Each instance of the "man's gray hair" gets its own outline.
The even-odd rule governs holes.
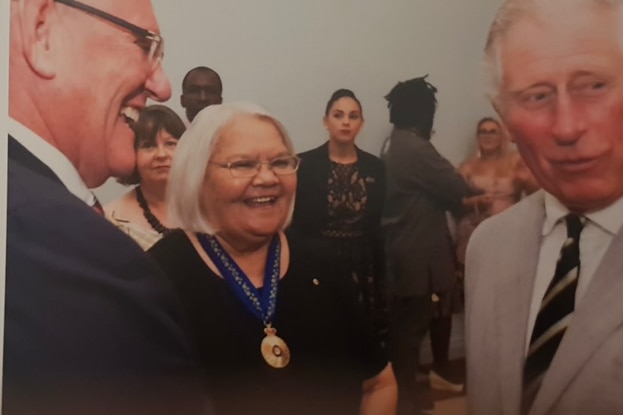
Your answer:
[[[484,67],[487,96],[493,101],[497,101],[500,87],[502,82],[502,66],[500,48],[498,47],[501,39],[505,36],[507,31],[516,23],[523,18],[531,16],[535,17],[538,12],[544,9],[548,9],[554,13],[558,9],[563,5],[567,7],[577,7],[578,4],[583,4],[599,7],[620,8],[623,3],[623,0],[506,0],[497,12],[489,30],[485,48],[485,56]],[[537,7],[541,9],[537,11]]]

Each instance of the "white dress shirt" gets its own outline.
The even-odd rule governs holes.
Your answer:
[[[623,225],[623,196],[609,206],[601,210],[583,215],[588,219],[580,235],[580,272],[575,297],[576,308],[586,291],[602,259],[614,237]],[[556,264],[561,248],[567,236],[567,229],[563,219],[570,211],[550,193],[545,193],[545,208],[546,216],[542,231],[543,238],[542,240],[531,302],[525,351],[527,355],[531,334],[545,293],[555,272]]]
[[[90,206],[94,206],[96,198],[83,181],[76,169],[66,156],[55,147],[32,131],[20,123],[9,117],[8,130],[9,134],[44,164],[53,171],[60,180],[71,193]]]

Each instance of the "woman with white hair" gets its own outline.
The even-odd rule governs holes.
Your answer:
[[[299,164],[290,140],[282,125],[260,107],[249,103],[212,105],[200,112],[180,142],[170,176],[170,185],[167,196],[170,221],[183,230],[172,232],[149,251],[170,278],[184,305],[192,334],[206,373],[216,412],[220,414],[390,414],[395,412],[396,388],[392,370],[379,346],[368,331],[359,311],[353,282],[322,246],[283,231],[291,219]]]

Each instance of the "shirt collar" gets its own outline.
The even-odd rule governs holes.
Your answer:
[[[589,220],[607,232],[613,235],[617,234],[623,225],[623,197],[619,197],[615,202],[600,210],[594,211],[585,215]],[[546,217],[543,226],[542,234],[544,236],[550,233],[561,219],[570,212],[559,200],[549,193],[545,192],[545,207]]]
[[[95,205],[95,197],[83,181],[75,167],[64,154],[51,144],[46,141],[24,125],[9,117],[8,128],[8,133],[38,159],[53,171],[67,189],[71,193],[90,206]]]

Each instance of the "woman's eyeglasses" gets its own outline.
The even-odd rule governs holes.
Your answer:
[[[272,172],[277,175],[288,175],[296,172],[300,164],[300,159],[295,156],[282,156],[267,162],[262,162],[258,160],[242,160],[225,163],[210,161],[207,163],[228,169],[232,177],[237,178],[250,178],[256,176],[260,171],[262,165],[267,165]]]

